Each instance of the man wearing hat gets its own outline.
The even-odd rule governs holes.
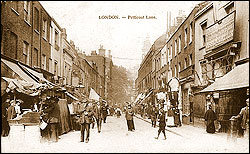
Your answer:
[[[49,100],[48,106],[49,107],[44,110],[45,113],[48,113],[48,119],[47,121],[50,127],[49,136],[50,141],[57,142],[58,142],[59,136],[59,129],[60,113],[60,108],[58,103],[59,99],[56,97],[51,97]]]
[[[134,112],[130,104],[129,103],[127,110],[125,112],[125,117],[127,121],[128,131],[134,131],[135,130],[133,118],[134,114]]]
[[[98,101],[95,107],[94,108],[94,116],[96,120],[97,124],[98,133],[102,132],[101,131],[102,117],[102,108],[99,101]]]
[[[216,116],[215,112],[212,110],[212,104],[210,103],[208,103],[208,109],[205,114],[204,118],[206,123],[206,131],[209,133],[215,133],[215,128],[214,121],[217,119]]]
[[[158,139],[161,132],[162,132],[164,136],[164,140],[166,140],[166,136],[165,132],[166,122],[165,114],[166,114],[164,110],[163,109],[162,107],[160,110],[159,118],[158,116],[159,121],[159,125],[158,136],[154,138],[157,139]]]
[[[81,111],[80,115],[81,114],[80,120],[81,128],[81,136],[80,141],[83,142],[84,142],[84,141],[85,129],[86,131],[86,137],[85,142],[88,143],[89,141],[90,129],[90,125],[92,121],[93,111],[92,107],[92,103],[91,102],[87,102],[84,107],[85,108]]]
[[[246,106],[241,109],[240,113],[236,116],[235,117],[235,118],[239,118],[243,119],[241,121],[241,126],[244,132],[244,136],[248,136],[249,139],[249,98],[247,98],[246,101]]]

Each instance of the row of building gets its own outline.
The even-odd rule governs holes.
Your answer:
[[[157,101],[154,95],[150,97],[150,93],[155,94],[161,92],[165,92],[169,94],[177,92],[177,107],[182,111],[182,122],[188,124],[200,124],[203,120],[204,115],[208,101],[213,103],[213,108],[216,112],[220,125],[220,131],[227,131],[230,117],[239,113],[240,109],[245,105],[245,99],[249,96],[249,2],[243,1],[204,1],[194,7],[187,17],[183,16],[176,17],[177,24],[172,25],[170,19],[167,24],[167,32],[157,39],[145,55],[138,71],[138,76],[135,83],[138,94],[144,94],[149,96],[151,103]]]
[[[107,51],[101,45],[98,53],[92,50],[91,55],[87,55],[74,45],[72,40],[68,41],[67,36],[66,29],[61,27],[56,21],[44,8],[39,1],[1,1],[1,77],[15,78],[19,78],[23,80],[27,80],[22,72],[23,70],[20,65],[24,66],[37,72],[42,74],[46,80],[60,85],[66,88],[70,91],[74,91],[75,88],[78,88],[82,94],[88,96],[91,88],[95,90],[102,98],[109,100],[109,91],[110,87],[112,67],[113,65],[112,61],[111,50]],[[5,87],[1,85],[1,91],[3,91]],[[1,83],[4,82],[1,78]]]

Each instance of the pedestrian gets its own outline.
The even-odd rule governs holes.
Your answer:
[[[125,117],[127,121],[128,131],[134,131],[135,130],[133,118],[134,114],[134,112],[131,106],[132,105],[128,105],[128,107],[126,111],[125,112]]]
[[[97,125],[97,129],[99,134],[101,131],[102,117],[102,109],[100,103],[101,102],[97,102],[96,107],[95,105],[93,112],[94,110],[94,115]]]
[[[10,100],[11,99],[7,98],[2,105],[2,129],[1,136],[6,137],[8,136],[10,128],[9,123],[7,119],[8,116],[7,111],[8,108],[10,104]]]
[[[204,117],[206,125],[206,129],[207,133],[215,133],[215,127],[214,122],[217,118],[215,113],[212,109],[212,104],[210,103],[209,102],[208,107],[209,109],[205,112],[205,116]]]
[[[11,102],[10,100],[10,105],[7,110],[7,119],[8,121],[15,118],[16,117],[15,104],[13,100]]]
[[[174,113],[174,123],[176,127],[177,127],[181,126],[180,113],[179,109],[177,108],[175,108]]]
[[[80,120],[81,128],[81,137],[80,142],[84,142],[84,141],[85,129],[86,131],[86,137],[85,142],[87,143],[89,142],[90,130],[90,126],[93,114],[93,112],[92,103],[88,102],[87,101],[83,110],[80,114],[81,114]]]
[[[47,122],[49,126],[50,130],[49,128],[49,140],[53,142],[58,142],[59,136],[59,128],[60,114],[60,110],[58,102],[60,100],[56,97],[51,97],[49,100],[48,106],[49,107],[44,110],[45,113],[48,113],[48,118]]]
[[[121,109],[118,107],[116,110],[117,119],[118,118],[120,118],[121,114]]]
[[[240,113],[236,116],[234,118],[238,119],[238,117],[241,121],[241,127],[243,131],[243,135],[248,137],[249,139],[249,98],[247,98],[246,101],[246,106],[241,109]]]
[[[166,136],[165,131],[166,123],[165,114],[166,114],[164,110],[163,109],[162,107],[160,110],[160,113],[158,119],[159,124],[158,135],[158,136],[154,138],[157,139],[158,139],[161,132],[162,132],[164,136],[164,140],[166,140]]]
[[[158,108],[154,106],[152,107],[151,116],[151,121],[152,127],[156,128],[154,127],[156,127],[156,123],[158,116],[158,112],[160,112],[156,109]]]
[[[106,120],[108,113],[107,109],[108,111],[108,107],[106,103],[106,102],[103,101],[102,112],[103,118],[103,122],[106,123]]]

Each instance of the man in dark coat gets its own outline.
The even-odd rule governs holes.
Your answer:
[[[156,127],[156,123],[158,116],[158,112],[159,112],[157,108],[158,107],[153,106],[152,108],[151,115],[151,119],[152,127],[156,128],[154,127]]]
[[[246,106],[241,109],[240,113],[236,116],[234,117],[236,118],[240,118],[241,122],[241,127],[244,132],[244,134],[242,135],[248,136],[249,139],[249,98],[247,98],[246,101]]]
[[[49,138],[51,141],[58,142],[59,136],[59,128],[60,114],[60,110],[58,102],[60,100],[56,97],[52,97],[51,99],[50,97],[50,100],[48,104],[48,108],[43,111],[46,113],[48,113],[48,119],[47,124],[48,122],[50,130],[49,133]]]
[[[159,125],[158,136],[154,138],[157,139],[158,139],[161,132],[162,132],[164,136],[164,140],[166,140],[165,128],[166,126],[165,111],[164,112],[163,108],[160,109],[160,114],[158,118],[159,120]]]
[[[134,112],[131,106],[132,105],[128,105],[128,107],[126,111],[125,112],[125,117],[127,121],[128,131],[132,131],[135,130],[133,118],[134,114]]]
[[[206,112],[204,117],[206,124],[206,131],[209,133],[215,133],[215,128],[214,121],[217,119],[216,116],[215,112],[212,110],[212,106],[210,103],[208,106],[209,108]]]
[[[107,112],[108,109],[108,107],[106,103],[107,102],[103,102],[102,108],[103,122],[106,123],[106,119],[108,114],[108,110]]]
[[[96,120],[97,124],[98,133],[102,132],[101,131],[102,116],[102,109],[100,103],[101,102],[97,102],[96,107],[95,105],[93,112],[94,110],[94,116]]]
[[[7,97],[6,101],[3,102],[2,107],[2,131],[1,135],[4,137],[7,137],[9,133],[10,127],[7,119],[8,113],[7,115],[7,110],[10,104],[10,99],[8,98]]]
[[[79,141],[84,142],[84,141],[85,129],[86,131],[86,137],[85,142],[87,143],[89,142],[90,130],[90,125],[92,121],[93,113],[92,103],[87,102],[83,110],[80,114],[81,114],[80,120],[81,128],[81,140]]]

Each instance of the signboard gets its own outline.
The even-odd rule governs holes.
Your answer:
[[[94,89],[91,88],[90,92],[89,99],[93,99],[94,100],[99,101],[100,96],[96,93]]]
[[[232,40],[233,40],[234,26],[234,20],[235,12],[234,12],[230,14],[223,19],[219,21],[213,25],[207,28],[206,31],[206,51],[208,51],[218,47]]]
[[[171,91],[179,91],[179,82],[177,78],[173,78],[169,80],[171,81],[168,82],[169,87],[170,85]]]

